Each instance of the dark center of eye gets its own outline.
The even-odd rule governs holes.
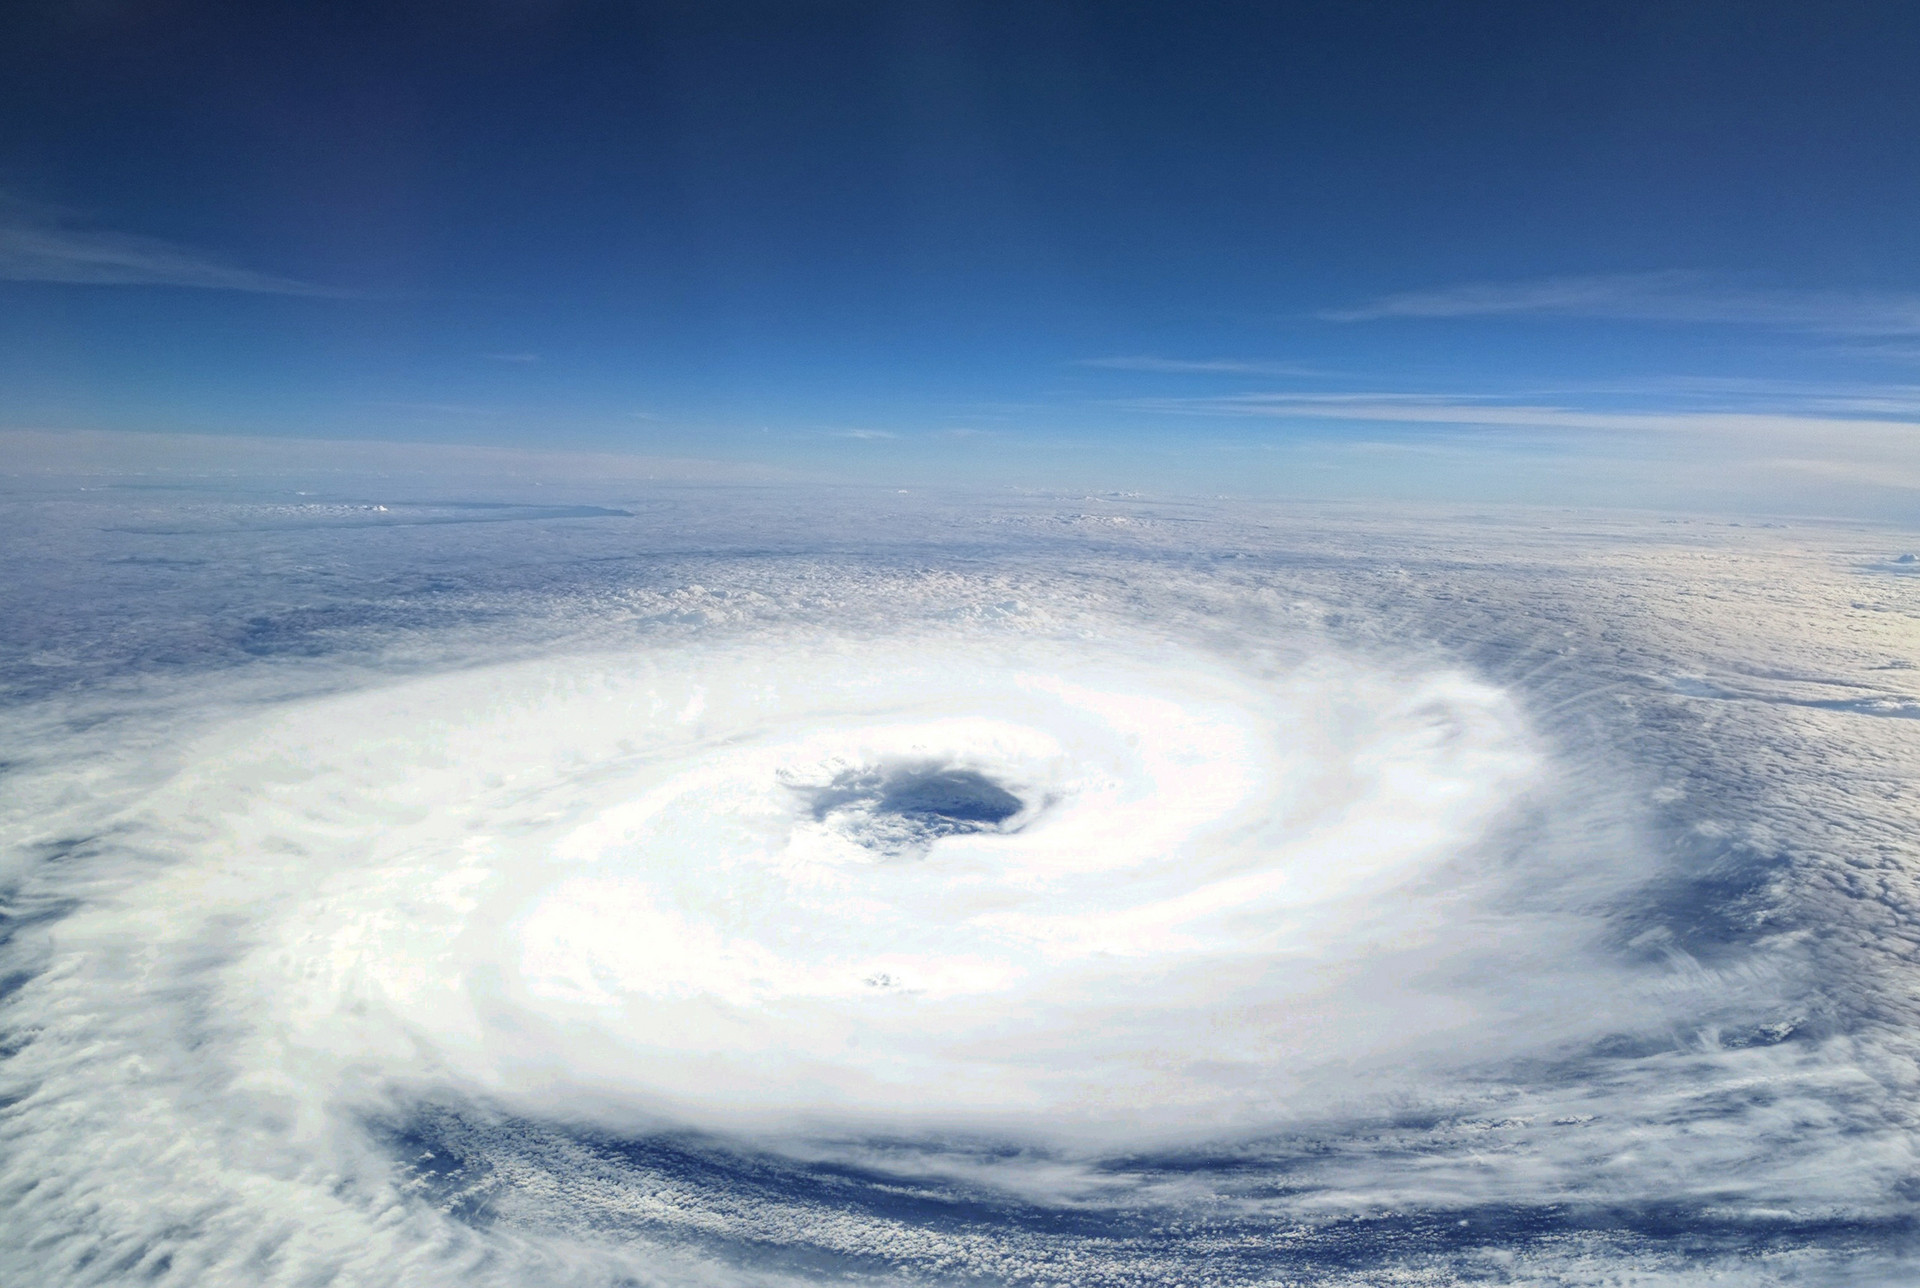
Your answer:
[[[1002,830],[1003,825],[1027,809],[1024,800],[977,770],[925,764],[846,770],[824,785],[805,790],[811,815],[817,821],[828,822],[867,847],[894,853],[924,852],[929,843],[944,836]]]
[[[1025,804],[1018,798],[978,772],[950,769],[900,773],[884,781],[872,807],[876,813],[994,826],[1019,813]]]

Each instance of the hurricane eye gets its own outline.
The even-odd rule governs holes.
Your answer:
[[[935,840],[952,835],[1013,831],[1029,805],[1019,796],[981,771],[948,765],[920,763],[843,770],[823,785],[800,787],[810,817],[867,848],[893,855],[922,855]]]
[[[875,804],[876,812],[945,822],[956,825],[998,826],[1024,809],[1023,801],[979,772],[949,769],[900,773],[884,781]]]

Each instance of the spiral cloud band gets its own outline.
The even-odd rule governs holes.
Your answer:
[[[144,897],[179,907],[183,923],[254,915],[254,943],[230,965],[229,1013],[261,1020],[248,1061],[260,1070],[321,1069],[330,1088],[351,1069],[448,1077],[551,1111],[589,1095],[711,1125],[842,1120],[849,1125],[1195,1126],[1272,1116],[1292,1069],[1437,1038],[1472,1019],[1460,999],[1383,990],[1366,962],[1447,936],[1432,895],[1410,891],[1473,842],[1540,766],[1514,711],[1497,691],[1448,674],[1395,679],[1329,663],[1264,683],[1181,657],[1102,665],[1050,647],[997,658],[992,649],[932,646],[792,649],[523,665],[319,703],[281,716],[167,793],[213,825],[191,844],[197,856]]]
[[[1763,720],[1885,721],[1889,703],[1842,709],[1713,680],[1651,631],[1628,649],[1510,560],[1486,574],[1310,560],[1187,567],[1151,543],[1061,550],[1021,535],[1001,566],[1048,551],[1027,573],[910,562],[659,556],[605,584],[525,590],[486,581],[510,535],[437,550],[470,596],[455,621],[405,632],[353,618],[223,667],[73,660],[15,672],[10,930],[4,1154],[8,1261],[50,1283],[914,1282],[1175,1283],[1204,1265],[1218,1282],[1456,1282],[1508,1275],[1518,1254],[1544,1282],[1745,1273],[1749,1254],[1824,1275],[1900,1261],[1909,1146],[1891,965],[1863,941],[1809,930],[1867,924],[1820,882],[1813,846],[1844,786],[1790,818],[1741,785]],[[296,555],[345,539],[272,519],[263,528]],[[1710,738],[1677,721],[1706,702],[1727,708]],[[1685,1250],[1658,1229],[1687,1212]]]

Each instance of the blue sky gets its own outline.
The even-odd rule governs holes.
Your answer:
[[[0,57],[0,426],[391,439],[754,460],[828,478],[1684,505],[1724,502],[1913,516],[1920,480],[1920,14],[1905,4],[920,4],[812,3],[172,4],[102,1],[13,6]]]

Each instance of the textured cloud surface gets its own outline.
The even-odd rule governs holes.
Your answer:
[[[469,501],[224,492],[68,491],[44,479],[8,498],[7,944],[0,1265],[42,1283],[1453,1282],[1900,1282],[1913,1268],[1913,780],[1920,753],[1914,624],[1920,593],[1898,533],[1520,513],[1420,516],[1070,497],[944,499],[605,485]]]

